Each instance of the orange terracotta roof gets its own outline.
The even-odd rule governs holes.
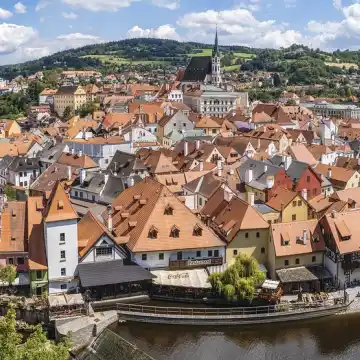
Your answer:
[[[195,128],[221,128],[221,124],[220,124],[215,120],[211,118],[206,116],[202,116],[199,120],[198,119],[195,125]]]
[[[82,168],[86,169],[99,167],[98,166],[98,164],[93,161],[89,156],[85,155],[79,156],[75,154],[73,155],[70,153],[62,153],[60,157],[57,162],[58,163],[64,165],[71,166],[77,168]]]
[[[103,120],[102,125],[106,128],[110,127],[116,124],[119,126],[124,126],[130,123],[132,123],[136,116],[132,113],[108,113]]]
[[[315,168],[315,172],[319,173],[327,178],[329,169],[331,170],[331,176],[329,179],[332,183],[333,185],[344,186],[356,172],[355,170],[342,168],[339,167],[322,164],[318,164]]]
[[[329,214],[324,217],[324,221],[326,221],[329,227],[335,242],[340,254],[345,254],[353,252],[360,252],[360,243],[359,238],[357,235],[359,231],[359,226],[360,210],[353,210],[346,212]]]
[[[25,237],[25,228],[26,206],[26,202],[20,202],[12,201],[7,203],[2,213],[1,220],[1,229],[0,248],[0,252],[27,252],[27,243]]]
[[[272,236],[276,256],[280,257],[312,253],[325,250],[325,244],[319,223],[317,219],[314,220],[302,221],[297,222],[273,224],[270,229]],[[305,230],[306,236],[306,240],[304,244],[302,240]],[[289,241],[288,245],[285,244],[286,241]]]
[[[51,222],[68,220],[77,219],[78,215],[72,206],[69,198],[62,185],[58,181],[52,192],[50,196],[49,201],[44,213],[44,222]]]
[[[29,270],[47,270],[47,263],[45,249],[45,242],[43,228],[43,219],[42,212],[44,208],[43,201],[43,197],[29,197],[27,203],[28,222],[29,254]]]
[[[299,195],[297,193],[286,189],[278,188],[277,189],[273,196],[266,204],[267,205],[274,209],[278,211],[282,211],[282,206],[287,207],[291,201]]]
[[[222,241],[208,228],[202,224],[202,235],[197,237],[194,233],[194,228],[199,224],[200,220],[175,196],[163,185],[150,178],[146,179],[125,190],[113,201],[112,206],[114,211],[113,220],[114,233],[119,237],[130,236],[127,245],[132,252],[169,251],[223,246]],[[171,237],[171,232],[174,226],[180,230],[179,238]],[[152,229],[157,229],[157,235],[156,239],[151,239],[148,232]],[[172,210],[171,214],[166,215],[164,210],[170,207]],[[107,210],[104,216],[107,220]]]

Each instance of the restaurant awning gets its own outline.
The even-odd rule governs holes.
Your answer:
[[[116,284],[137,282],[147,280],[151,280],[153,277],[149,271],[137,265],[124,265],[122,260],[113,260],[111,261],[92,262],[86,263],[80,263],[78,266],[80,280],[83,287],[89,287]]]
[[[170,286],[192,288],[211,288],[211,283],[207,282],[208,276],[208,272],[204,269],[192,269],[190,270],[175,271],[157,270],[151,271],[152,274],[157,277],[153,281],[154,284],[164,286]]]
[[[287,283],[298,282],[306,282],[319,280],[330,279],[332,278],[331,274],[322,266],[318,266],[308,267],[301,266],[299,267],[284,269],[277,270],[276,272],[279,279],[283,284]]]

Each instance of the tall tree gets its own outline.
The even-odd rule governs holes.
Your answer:
[[[5,283],[8,283],[10,287],[14,283],[17,275],[16,268],[15,266],[11,265],[6,265],[8,266],[1,267],[0,270],[0,280]]]
[[[7,312],[7,313],[4,317],[0,319],[0,360],[20,360],[18,353],[18,347],[21,342],[21,335],[17,333],[16,328],[16,321],[15,323],[16,312],[12,309]]]
[[[273,76],[274,87],[280,87],[282,84],[281,78],[279,74],[280,73],[275,73]]]

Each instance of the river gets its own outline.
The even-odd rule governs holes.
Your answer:
[[[360,359],[360,314],[350,314],[348,315],[338,315],[305,322],[295,322],[284,324],[265,325],[246,327],[225,327],[217,328],[189,327],[134,323],[116,324],[110,327],[114,331],[146,352],[157,360],[218,360],[222,359],[235,360],[301,360],[345,360]]]

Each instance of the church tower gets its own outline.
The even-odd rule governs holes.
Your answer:
[[[220,86],[221,82],[222,82],[221,75],[220,57],[220,53],[218,45],[218,32],[216,28],[216,31],[215,42],[212,54],[212,75],[211,80],[212,78],[212,84],[217,85],[215,86]]]

